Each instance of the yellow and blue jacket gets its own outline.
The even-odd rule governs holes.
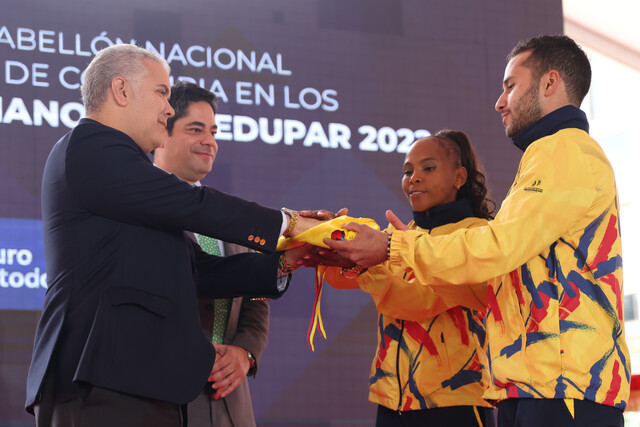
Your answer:
[[[492,383],[485,395],[486,399],[527,398],[570,399],[587,400],[624,409],[629,396],[630,362],[624,331],[621,243],[618,200],[613,171],[602,149],[582,128],[563,126],[562,120],[568,117],[567,123],[586,122],[583,112],[574,107],[567,106],[541,119],[549,127],[561,129],[536,139],[527,145],[514,182],[495,219],[483,226],[455,231],[447,235],[433,236],[419,230],[397,231],[392,234],[389,265],[394,274],[414,273],[417,283],[444,285],[489,281],[486,322]]]
[[[324,279],[335,288],[360,288],[371,295],[378,309],[378,347],[372,364],[369,385],[370,389],[369,400],[391,409],[403,411],[465,405],[491,407],[482,397],[490,382],[486,348],[486,336],[483,324],[487,287],[486,283],[460,287],[443,287],[437,295],[431,287],[420,285],[411,270],[393,275],[388,262],[371,268],[355,279],[348,279],[342,276],[337,268],[328,268]],[[457,222],[439,226],[429,230],[421,229],[412,221],[409,228],[422,232],[429,232],[435,236],[449,233],[457,229],[479,226],[488,223],[483,219],[470,217]],[[465,199],[452,203],[460,211],[460,204],[471,214],[471,209]]]

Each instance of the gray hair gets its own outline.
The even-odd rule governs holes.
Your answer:
[[[170,68],[166,60],[156,53],[146,49],[130,44],[120,44],[108,47],[99,51],[95,56],[85,71],[84,80],[81,88],[82,100],[87,114],[99,111],[103,104],[105,96],[113,79],[119,76],[125,79],[137,90],[138,85],[147,72],[144,62],[146,58],[160,63],[169,74]]]

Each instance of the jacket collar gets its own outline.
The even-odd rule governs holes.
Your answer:
[[[585,113],[577,107],[571,105],[567,105],[552,112],[543,117],[510,139],[514,144],[523,151],[533,142],[546,136],[551,135],[563,129],[570,128],[578,128],[588,133],[589,129],[589,125]]]
[[[451,223],[454,223],[466,218],[474,216],[471,206],[468,200],[464,198],[455,201],[434,207],[426,211],[419,212],[413,211],[413,217],[416,225],[417,225],[421,228],[430,230],[436,227]]]
[[[103,124],[95,120],[85,117],[84,117],[79,120],[78,125],[74,128],[74,132],[78,129],[89,129],[90,132],[94,132],[94,129],[89,125],[99,126],[110,130],[110,131],[119,133],[125,136],[142,156],[144,159],[150,163],[154,163],[149,159],[149,157],[135,141],[127,134],[119,130]],[[84,124],[86,126],[80,126]]]

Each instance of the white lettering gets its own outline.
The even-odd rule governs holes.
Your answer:
[[[99,51],[104,48],[112,46],[114,43],[110,39],[106,37],[107,32],[105,30],[99,35],[93,38],[90,44],[91,52],[95,55]],[[98,43],[102,43],[105,45],[98,48]],[[78,33],[76,39],[76,43],[78,46]]]
[[[12,49],[16,49],[16,46],[6,26],[2,26],[1,28],[0,26],[0,43],[5,43],[9,45]]]
[[[20,85],[25,83],[31,75],[31,85],[37,87],[48,87],[49,83],[40,79],[47,77],[47,73],[40,70],[47,70],[49,66],[48,64],[35,63],[31,64],[31,72],[28,66],[18,61],[7,60],[5,63],[5,82],[8,84]],[[19,77],[14,73],[18,73]]]
[[[225,114],[216,114],[216,123],[218,127],[218,131],[216,135],[216,139],[219,140],[231,141],[233,139],[233,135],[231,131],[232,116]]]
[[[31,264],[32,260],[33,260],[33,256],[30,250],[26,249],[21,249],[17,252],[16,257],[17,263],[23,266],[27,266],[27,265]]]
[[[322,101],[321,95],[316,89],[308,87],[302,90],[299,95],[299,101],[302,107],[309,110],[315,110],[321,105]],[[312,101],[310,102],[307,101],[307,95],[311,95]]]
[[[193,57],[193,52],[196,51],[202,53],[205,51],[204,47],[200,46],[192,46],[188,48],[186,53],[188,62],[193,66],[196,67],[202,67],[206,64],[204,60],[200,60],[196,61]]]
[[[317,89],[312,87],[307,87],[302,89],[297,96],[293,94],[291,88],[285,85],[283,89],[284,95],[284,104],[285,108],[298,109],[302,107],[307,110],[316,110],[320,108],[326,111],[335,111],[340,107],[336,98],[338,92],[330,88],[321,92]]]
[[[176,43],[172,48],[166,60],[170,64],[175,61],[179,61],[183,66],[187,66],[187,61],[185,56],[179,44]]]
[[[247,142],[255,140],[258,136],[258,124],[253,118],[245,116],[235,116],[233,120],[233,140],[239,142]]]
[[[272,107],[275,106],[275,88],[273,84],[269,84],[267,92],[259,83],[255,83],[255,105],[261,105],[261,100],[265,100],[268,105]]]
[[[283,61],[282,54],[276,54],[276,59],[278,74],[283,75],[290,75],[293,73],[289,70],[285,70],[283,67]]]
[[[54,53],[57,51],[53,48],[48,45],[54,45],[55,41],[53,38],[47,38],[55,36],[55,32],[48,30],[40,30],[38,34],[39,37],[38,40],[39,51],[49,53]]]
[[[60,70],[59,75],[59,80],[62,86],[68,89],[74,90],[80,88],[80,82],[78,81],[74,83],[70,83],[66,78],[66,73],[71,73],[75,74],[79,76],[81,72],[77,67],[71,66],[66,66]],[[79,78],[75,79],[79,81]]]
[[[49,75],[47,73],[39,70],[47,70],[49,66],[48,64],[44,64],[34,63],[32,67],[32,85],[36,87],[49,87],[49,82],[43,81],[38,80],[38,78],[45,78]]]
[[[21,28],[21,27],[17,29],[17,45],[19,50],[31,51],[36,48],[35,33],[33,30],[26,28]]]
[[[256,70],[258,71],[256,72],[260,72],[265,69],[266,69],[270,71],[274,74],[278,74],[275,66],[270,55],[268,53],[264,53],[261,58]]]
[[[249,99],[244,99],[243,97],[244,95],[251,96],[251,91],[247,88],[250,88],[252,84],[249,82],[236,82],[236,103],[246,105],[251,105],[252,101]]]
[[[228,102],[228,98],[226,94],[220,81],[216,79],[213,83],[209,89],[209,91],[213,93],[226,104]]]
[[[49,107],[47,108],[43,102],[39,100],[34,100],[33,117],[33,121],[35,126],[42,126],[43,121],[43,117],[51,127],[59,127],[58,114],[58,108],[59,106],[58,101],[49,101]]]
[[[290,100],[290,91],[289,87],[285,85],[284,88],[284,104],[285,108],[297,109],[301,108],[299,104],[293,103]]]
[[[232,51],[226,48],[222,48],[216,50],[213,58],[215,65],[219,68],[226,70],[233,68],[235,64],[236,60],[235,56]],[[223,63],[221,60],[222,55],[226,55],[229,59],[228,63]]]
[[[337,96],[337,91],[332,89],[328,89],[322,92],[322,98],[324,102],[322,108],[323,110],[332,112],[338,110],[339,104],[336,98]]]
[[[25,125],[32,125],[33,123],[30,116],[28,111],[22,99],[21,98],[13,97],[9,105],[1,122],[8,124],[14,121],[21,121]]]
[[[344,149],[352,149],[349,141],[351,134],[350,128],[346,125],[338,123],[329,123],[329,139],[331,148],[336,148],[340,147]]]
[[[13,84],[18,85],[22,84],[26,82],[29,76],[29,71],[27,67],[22,63],[17,61],[7,60],[5,63],[5,82],[8,84]],[[12,69],[16,69],[16,67],[22,71],[22,75],[20,78],[16,78],[12,77]]]
[[[33,270],[25,273],[18,271],[8,271],[3,268],[0,268],[0,287],[5,288],[11,287],[16,289],[25,286],[31,289],[47,288],[47,273],[41,273],[40,267],[35,267]]]
[[[266,118],[259,118],[259,122],[260,134],[261,140],[268,144],[275,144],[279,143],[282,139],[283,133],[283,126],[282,119],[273,119],[273,134],[269,134],[269,120]]]
[[[60,111],[60,119],[65,126],[69,128],[74,128],[78,123],[81,117],[85,116],[85,110],[83,105],[79,103],[75,102],[71,102],[63,105]],[[71,113],[76,113],[77,117],[75,119],[71,117]]]
[[[295,141],[302,141],[302,146],[309,147],[317,144],[324,148],[339,148],[350,150],[351,146],[350,142],[351,130],[347,125],[340,123],[329,123],[326,127],[319,121],[312,122],[308,127],[302,121],[278,118],[270,119],[265,117],[255,118],[247,116],[238,116],[219,114],[216,117],[218,128],[217,140],[244,142],[261,141],[272,146],[282,142],[286,145],[293,145]]]
[[[91,56],[91,52],[89,51],[83,51],[81,47],[81,36],[79,33],[75,33],[75,51],[76,55],[81,56]]]
[[[306,136],[303,142],[303,146],[311,146],[316,143],[320,144],[324,148],[329,148],[330,145],[321,123],[317,121],[313,121],[310,126]]]
[[[251,72],[256,72],[256,52],[251,50],[250,54],[250,58],[243,52],[239,50],[237,53],[237,58],[238,70],[243,70],[243,65],[244,63]]]
[[[11,248],[7,249],[3,248],[0,251],[0,265],[13,265],[15,261],[20,265],[25,266],[29,265],[33,261],[33,256],[30,250],[26,249],[17,249]]]
[[[29,125],[42,126],[45,121],[52,127],[58,127],[60,120],[66,127],[71,128],[75,127],[80,119],[85,113],[84,106],[76,102],[70,102],[60,106],[58,101],[51,101],[45,102],[38,99],[33,99],[33,114],[30,113],[22,98],[15,97],[10,100],[3,117],[2,110],[2,97],[0,97],[0,123],[10,124],[15,121],[20,121],[24,125]]]
[[[306,131],[306,127],[303,122],[296,120],[286,119],[284,122],[284,145],[293,145],[294,140],[304,138]]]
[[[60,32],[58,37],[59,43],[59,50],[60,54],[69,55],[73,55],[74,51],[71,49],[65,49],[64,46],[64,33]]]

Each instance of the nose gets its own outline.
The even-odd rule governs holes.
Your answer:
[[[412,184],[421,182],[421,180],[419,176],[414,172],[411,176],[410,179],[410,181]]]
[[[166,102],[165,111],[165,115],[166,113],[167,117],[171,117],[175,115],[175,111],[172,107],[167,99],[165,102]]]
[[[210,133],[206,135],[206,136],[201,142],[203,145],[210,146],[214,149],[215,152],[217,152],[218,146],[216,139],[215,141],[215,136]]]
[[[501,112],[506,106],[506,92],[502,92],[502,93],[496,102],[495,106],[495,110],[498,112]]]

